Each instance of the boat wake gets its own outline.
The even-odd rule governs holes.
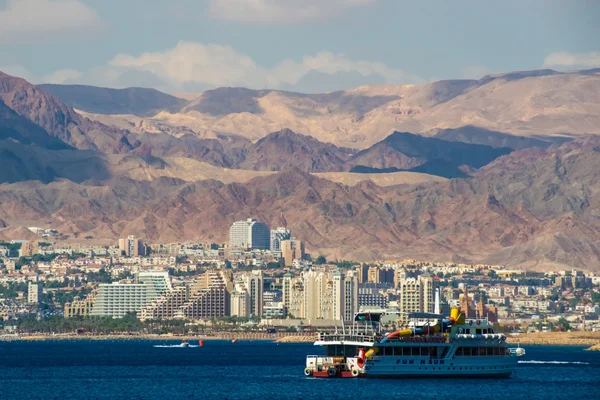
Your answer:
[[[569,361],[550,361],[530,360],[525,360],[523,361],[518,361],[519,364],[563,364],[584,365],[588,365],[591,364],[587,362]]]
[[[180,345],[153,345],[153,347],[158,348],[196,348],[201,346],[195,345],[186,345],[188,346]]]

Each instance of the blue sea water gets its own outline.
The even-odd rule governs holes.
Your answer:
[[[600,352],[587,352],[583,347],[529,346],[513,377],[501,380],[487,379],[321,379],[304,377],[303,372],[306,354],[318,354],[319,349],[309,344],[280,344],[262,341],[241,341],[236,344],[224,341],[206,341],[203,347],[184,348],[170,347],[174,343],[138,340],[103,341],[74,341],[0,342],[0,399],[165,399],[258,399],[262,400],[279,399],[461,399],[600,399]]]

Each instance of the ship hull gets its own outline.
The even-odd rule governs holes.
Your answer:
[[[512,374],[512,370],[511,372],[501,373],[468,374],[435,374],[431,373],[427,374],[420,373],[422,374],[413,373],[415,374],[404,373],[400,374],[376,375],[366,375],[362,376],[363,378],[382,379],[414,379],[425,378],[423,379],[434,378],[438,379],[441,378],[445,378],[454,379],[458,378],[481,379],[508,379]]]
[[[485,378],[508,377],[513,373],[517,365],[517,361],[516,357],[509,356],[495,357],[484,357],[456,357],[452,359],[405,358],[387,357],[378,357],[368,360],[364,368],[364,376],[369,377],[462,377],[480,377]]]

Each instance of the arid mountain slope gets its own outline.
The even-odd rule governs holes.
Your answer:
[[[140,88],[113,89],[82,85],[66,85],[45,84],[37,86],[47,93],[57,97],[63,102],[74,109],[86,110],[91,113],[106,114],[131,114],[141,116],[152,116],[162,110],[178,110],[185,106],[188,102],[184,100],[158,91],[154,89]]]
[[[44,129],[22,116],[18,114],[7,106],[0,99],[0,140],[9,139],[26,144],[34,144],[43,148],[52,149],[65,149],[70,147],[67,144],[56,138],[49,135]]]
[[[349,151],[339,148],[334,145],[320,142],[312,137],[297,134],[288,129],[271,134],[261,139],[254,144],[248,147],[243,159],[236,166],[243,169],[278,171],[294,168],[298,168],[306,172],[334,172],[346,170],[345,164],[350,155]]]
[[[286,225],[305,241],[314,255],[321,252],[332,257],[371,260],[377,258],[408,257],[475,262],[486,262],[535,268],[564,268],[568,266],[598,270],[600,259],[600,203],[600,137],[591,137],[545,150],[523,150],[504,156],[481,170],[476,178],[382,188],[369,181],[349,187],[294,170],[257,178],[245,183],[224,184],[216,181],[185,182],[171,178],[159,178],[148,182],[116,177],[108,181],[82,184],[55,182],[45,185],[29,183],[0,185],[0,217],[14,227],[13,215],[44,221],[59,221],[57,228],[70,232],[76,231],[100,238],[132,233],[153,241],[199,238],[225,242],[229,225],[237,219],[253,216],[273,225]]]
[[[598,70],[559,73],[551,70],[506,73],[485,77],[479,80],[456,80],[432,82],[423,85],[387,86],[365,86],[352,90],[313,95],[267,90],[252,90],[241,88],[222,88],[207,92],[175,113],[167,111],[161,112],[147,122],[188,129],[201,137],[214,137],[216,133],[242,135],[251,140],[257,140],[273,132],[288,128],[295,132],[344,147],[364,149],[382,140],[396,130],[433,135],[440,130],[461,128],[466,126],[525,137],[569,137],[584,134],[599,134],[600,130],[600,76]],[[493,145],[498,139],[485,136],[474,143]]]
[[[50,135],[73,147],[80,149],[102,150],[108,152],[118,152],[132,149],[131,145],[127,140],[125,132],[82,117],[71,108],[67,106],[57,98],[46,93],[37,87],[20,78],[10,76],[0,72],[0,101],[14,111],[42,128]]]
[[[424,137],[405,132],[395,132],[380,142],[356,154],[350,162],[354,165],[362,165],[377,168],[386,168],[395,167],[401,169],[410,169],[432,160],[444,160],[456,166],[466,165],[478,169],[504,154],[508,154],[511,150],[507,148],[494,148],[484,145],[469,144],[461,142],[451,142],[435,138]]]

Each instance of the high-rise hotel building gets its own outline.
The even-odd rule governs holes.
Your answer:
[[[400,311],[404,313],[419,312],[428,312],[430,313],[439,312],[439,310],[435,310],[435,282],[433,276],[427,273],[421,275],[417,277],[409,277],[405,274],[400,274],[398,292],[399,290],[399,305]]]
[[[163,271],[156,272],[139,272],[135,274],[134,283],[121,283],[99,284],[97,295],[90,315],[95,316],[110,316],[114,318],[120,318],[131,312],[138,313],[146,305],[150,303],[168,291],[172,290],[171,282],[168,273]]]
[[[261,317],[263,313],[263,302],[264,282],[262,270],[255,270],[237,277],[231,297],[231,315],[243,317],[254,316]]]
[[[283,302],[289,313],[296,318],[307,319],[341,320],[352,321],[356,312],[358,312],[358,277],[355,271],[349,271],[345,273],[340,270],[333,272],[314,270],[304,271],[302,277],[294,277],[288,273],[283,276]]]
[[[230,292],[232,288],[231,277],[231,271],[225,270],[209,270],[189,284],[170,290],[154,301],[146,305],[140,312],[140,319],[144,320],[151,319],[210,319],[230,315]]]
[[[264,223],[256,221],[255,219],[249,218],[250,219],[234,222],[230,228],[229,241],[229,247],[236,249],[256,249],[269,250],[270,246],[270,231]]]
[[[118,244],[119,248],[124,255],[128,257],[136,257],[143,256],[147,255],[147,247],[145,243],[140,239],[136,239],[134,235],[130,235],[126,238],[119,239]]]

